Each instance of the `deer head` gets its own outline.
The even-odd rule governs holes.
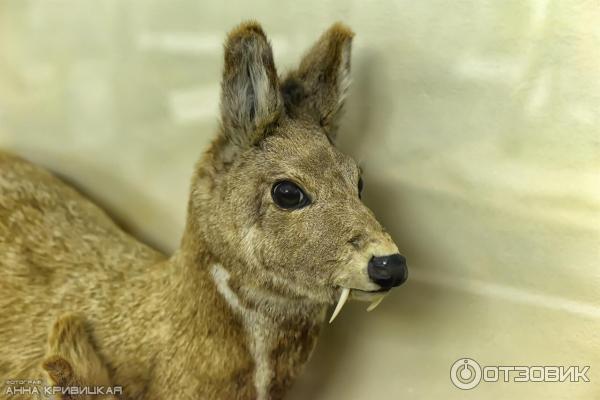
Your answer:
[[[362,186],[361,171],[354,160],[337,149],[334,144],[338,122],[350,81],[350,56],[353,33],[342,24],[334,24],[304,56],[298,68],[280,80],[275,67],[271,47],[259,24],[251,22],[242,24],[230,33],[226,41],[222,83],[220,132],[198,165],[192,187],[185,244],[204,247],[226,267],[237,284],[262,295],[318,304],[330,304],[339,298],[337,313],[349,295],[375,302],[391,289],[405,281],[407,274],[406,264],[393,241],[360,198]]]

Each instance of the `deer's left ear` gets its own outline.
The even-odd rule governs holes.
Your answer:
[[[336,23],[327,30],[310,50],[304,56],[298,69],[292,72],[283,80],[281,87],[287,112],[292,118],[306,116],[319,123],[325,130],[330,140],[334,141],[337,131],[338,121],[350,83],[350,68],[351,44],[354,33],[346,26],[341,23]]]

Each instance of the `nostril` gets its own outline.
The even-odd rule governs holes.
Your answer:
[[[387,279],[392,278],[392,274],[389,268],[383,267],[373,266],[372,269],[373,273],[371,274],[379,279]]]

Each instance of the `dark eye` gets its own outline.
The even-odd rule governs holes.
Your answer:
[[[363,181],[362,177],[360,177],[358,183],[358,193],[360,199],[362,194],[364,184]]]
[[[281,181],[274,184],[272,190],[272,197],[276,205],[284,209],[290,210],[297,209],[304,207],[310,203],[310,200],[300,187],[294,183],[289,181]]]

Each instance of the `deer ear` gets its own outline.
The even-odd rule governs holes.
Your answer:
[[[42,364],[42,367],[46,372],[52,384],[58,386],[68,386],[69,382],[72,380],[73,372],[71,364],[63,357],[58,355],[54,355],[45,359]]]
[[[328,29],[304,56],[297,70],[290,73],[282,83],[282,90],[286,110],[291,117],[307,116],[320,124],[325,130],[330,140],[334,139],[337,132],[337,124],[350,83],[350,68],[351,44],[354,34],[348,27],[341,23],[336,23]]]
[[[282,100],[271,48],[266,36],[259,24],[255,22],[247,22],[242,24],[229,33],[225,44],[224,65],[221,93],[221,118],[223,133],[229,142],[239,146],[245,147],[256,144],[263,138],[268,129],[278,118],[283,108]]]

